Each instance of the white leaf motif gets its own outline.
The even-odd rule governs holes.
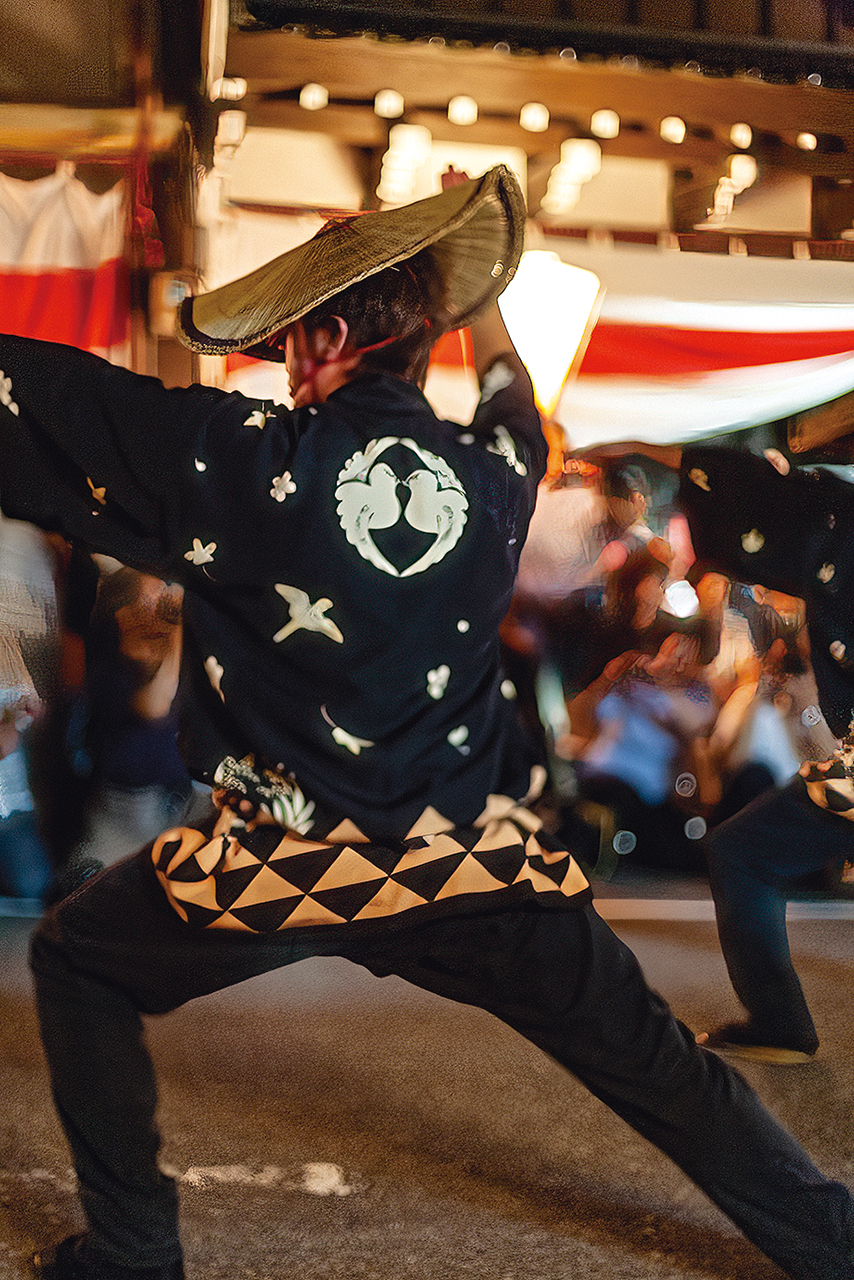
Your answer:
[[[332,732],[332,736],[335,742],[345,747],[354,755],[359,755],[362,749],[371,747],[375,745],[372,741],[361,739],[351,734],[337,725]]]
[[[205,661],[204,666],[210,682],[212,686],[224,702],[225,697],[221,688],[221,680],[224,673],[224,669],[215,656],[211,655]]]
[[[314,824],[313,815],[316,804],[312,801],[307,801],[300,788],[293,784],[289,795],[278,791],[271,800],[271,812],[278,824],[301,834],[306,834]]]

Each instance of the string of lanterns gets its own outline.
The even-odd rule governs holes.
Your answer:
[[[601,172],[602,152],[600,142],[618,137],[622,123],[618,112],[603,107],[593,112],[589,124],[590,137],[569,137],[561,145],[559,162],[552,169],[542,207],[544,212],[557,217],[577,204],[583,186]],[[387,204],[400,204],[412,198],[417,170],[428,161],[433,137],[425,125],[396,124],[390,128],[388,148],[383,158],[377,196]],[[733,198],[757,180],[757,162],[753,156],[737,154],[730,157],[715,194],[714,215],[718,221],[732,211]],[[450,124],[463,127],[476,124],[479,114],[478,103],[468,95],[453,95],[447,105],[447,117]],[[406,114],[404,95],[393,89],[382,89],[374,96],[373,109],[378,118],[397,121]],[[532,133],[546,132],[552,119],[547,105],[529,100],[519,110],[519,126]],[[307,111],[320,111],[329,105],[329,90],[317,83],[307,83],[299,91],[299,105]],[[672,115],[661,118],[658,131],[662,140],[675,146],[684,143],[688,130],[685,120]],[[743,153],[752,145],[753,131],[750,125],[740,121],[730,128],[730,142]],[[814,150],[818,144],[814,134],[799,133],[795,145],[805,150]]]

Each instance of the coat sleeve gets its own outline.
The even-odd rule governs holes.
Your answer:
[[[174,557],[181,524],[182,500],[197,438],[230,397],[214,388],[197,387],[168,390],[156,379],[138,375],[74,348],[15,337],[0,337],[0,505],[7,515],[24,520],[111,555],[132,566],[162,571]]]
[[[709,562],[740,581],[760,584],[807,599],[814,591],[818,573],[825,561],[850,558],[838,545],[843,529],[850,528],[854,507],[854,489],[826,473],[793,469],[784,477],[766,459],[750,453],[722,448],[693,446],[684,448],[678,503],[688,518],[697,559]]]
[[[836,737],[847,733],[854,714],[854,487],[822,469],[801,470],[794,468],[783,477],[764,458],[714,447],[684,449],[679,503],[687,515],[698,560],[704,561],[742,582],[762,585],[804,599],[812,662],[822,712]]]
[[[495,446],[507,454],[512,448],[530,475],[538,482],[544,473],[548,449],[535,403],[530,378],[524,365],[515,352],[508,352],[495,358],[483,379],[480,398],[471,426],[472,433],[481,438],[495,436]]]

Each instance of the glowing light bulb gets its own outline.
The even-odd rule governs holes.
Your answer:
[[[329,99],[328,91],[324,86],[314,83],[310,83],[303,86],[299,96],[299,105],[304,109],[312,111],[323,109],[328,105]]]
[[[591,117],[590,130],[595,136],[603,139],[616,138],[619,134],[621,121],[617,112],[609,109],[601,109],[594,112]]]
[[[683,142],[687,132],[687,128],[685,123],[681,118],[674,116],[669,116],[662,119],[660,126],[660,136],[665,141],[676,144]]]
[[[546,131],[549,125],[550,115],[548,109],[544,104],[536,102],[528,102],[521,107],[519,120],[520,126],[526,130],[534,133]]]
[[[374,100],[374,111],[377,116],[389,119],[398,118],[403,114],[405,105],[402,95],[394,89],[384,89],[377,93]]]
[[[447,114],[450,122],[457,125],[471,125],[477,122],[478,114],[478,106],[474,99],[465,95],[457,95],[449,101]]]

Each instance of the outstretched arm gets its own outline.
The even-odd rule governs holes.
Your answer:
[[[493,362],[501,355],[516,354],[514,345],[496,303],[470,326],[474,355],[475,368],[479,381],[482,385],[485,376]],[[469,175],[450,165],[442,175],[441,181],[444,189],[469,181]]]
[[[473,322],[470,329],[474,354],[475,369],[481,385],[490,367],[498,357],[512,355],[518,359],[512,340],[507,330],[497,304],[494,304],[485,314]]]

